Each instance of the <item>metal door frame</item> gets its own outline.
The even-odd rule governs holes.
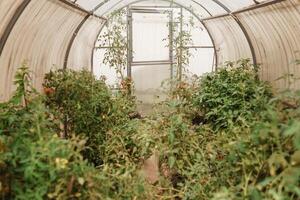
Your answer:
[[[169,26],[173,26],[173,9],[169,10],[165,10],[159,9],[157,7],[150,9],[145,9],[132,6],[132,7],[128,6],[127,9],[127,40],[128,48],[127,53],[128,57],[127,64],[127,76],[131,78],[132,78],[132,67],[134,66],[157,65],[169,65],[171,66],[170,71],[171,69],[171,76],[172,78],[173,64],[173,46],[172,48],[173,41],[173,37],[170,37],[172,33],[172,27],[169,28],[169,60],[164,60],[142,61],[133,61],[133,14],[135,13],[148,14],[165,14],[169,15],[170,20],[169,21]]]

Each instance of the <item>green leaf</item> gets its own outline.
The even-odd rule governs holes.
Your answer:
[[[173,168],[174,167],[176,162],[176,158],[174,156],[170,156],[168,159],[168,163],[170,168]]]

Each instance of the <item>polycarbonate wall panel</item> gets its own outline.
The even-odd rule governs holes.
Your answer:
[[[188,8],[195,12],[195,13],[199,14],[199,17],[207,17],[209,16],[207,12],[203,9],[203,7],[208,9],[211,14],[214,15],[222,14],[226,13],[225,10],[213,1],[203,0],[197,0],[193,1],[187,0],[163,0],[161,1],[170,2],[174,2],[174,4],[178,4],[184,6],[182,7]],[[100,16],[104,15],[108,15],[108,14],[113,12],[114,11],[130,4],[139,3],[137,2],[142,2],[144,1],[133,0],[109,0],[109,1],[103,4],[95,13]],[[160,1],[155,1],[151,0],[151,2],[162,2]],[[148,1],[146,0],[145,0],[146,3]],[[79,4],[82,5],[84,4]]]
[[[95,41],[97,37],[99,32],[103,25],[105,21],[100,19],[93,16],[90,16],[89,18],[81,28],[76,37],[72,46],[68,60],[68,68],[78,69],[85,68],[90,71],[92,64],[92,58],[91,60],[93,50],[94,50]]]
[[[257,2],[262,3],[269,1],[267,0],[256,0]]]
[[[252,56],[250,48],[246,38],[242,30],[236,22],[231,16],[221,18],[217,18],[204,21],[205,24],[211,34],[214,41],[215,46],[217,53],[218,60],[218,64],[221,65],[227,61],[235,61],[241,58],[248,58],[252,59]]]
[[[62,68],[67,50],[75,31],[84,19],[87,14],[65,4],[58,0],[32,0],[29,4],[12,29],[0,58],[0,101],[8,99],[14,88],[13,79],[16,69],[26,59],[34,75],[34,84],[40,89],[44,74],[52,68]],[[293,73],[296,77],[300,77],[300,68],[294,64],[295,60],[300,58],[300,0],[287,0],[273,4],[269,1],[258,0],[257,2],[267,2],[271,5],[235,14],[241,22],[253,46],[257,61],[261,66],[261,75],[264,80],[272,81],[288,73]],[[249,44],[240,26],[232,16],[219,18],[203,20],[213,39],[217,53],[218,63],[222,64],[226,61],[233,61],[242,58],[252,58]],[[91,66],[91,54],[96,36],[103,22],[91,16],[77,33],[68,58],[68,67],[77,69]],[[193,6],[192,10],[201,17],[207,17],[210,15],[204,10],[207,9],[211,15],[225,14],[227,11],[214,0],[174,0],[186,7]],[[24,1],[18,0],[0,0],[0,36],[2,36],[5,29],[19,6]],[[108,14],[121,7],[138,1],[130,0],[110,0],[97,10],[95,14]],[[232,11],[255,4],[253,0],[218,0],[227,8]],[[77,0],[79,4],[90,10],[105,0]],[[273,84],[280,88],[287,87],[286,81],[278,81]],[[300,83],[292,86],[300,89]],[[146,2],[156,2],[152,0]]]
[[[252,40],[256,54],[258,63],[261,64],[261,75],[264,80],[271,81],[275,87],[284,88],[288,86],[286,80],[277,81],[273,81],[286,74],[293,74],[297,77],[300,77],[300,67],[295,65],[295,60],[300,58],[300,2],[297,0],[288,0],[280,3],[273,4],[273,5],[257,9],[244,13],[238,14],[238,16],[246,28]],[[297,83],[292,86],[295,88],[300,88],[299,80]]]
[[[53,66],[57,66],[59,68],[63,66],[65,56],[67,48],[74,31],[84,18],[84,14],[56,0],[32,0],[24,11],[15,25],[8,39],[0,59],[1,72],[0,75],[0,101],[8,99],[14,89],[13,82],[15,71],[22,62],[27,61],[30,68],[33,72],[33,76],[34,84],[37,88],[41,88],[43,80],[44,73],[48,72]]]
[[[233,11],[249,6],[255,4],[253,0],[219,0],[219,2],[220,2],[230,10]]]
[[[76,3],[85,9],[89,11],[91,11],[97,6],[105,0],[77,0]]]
[[[0,17],[1,21],[0,26],[0,36],[1,38],[3,34],[5,29],[13,16],[19,5],[20,6],[22,2],[22,0],[0,0]]]
[[[98,78],[103,77],[105,77],[106,81],[107,84],[114,88],[116,88],[119,86],[120,82],[119,74],[117,74],[115,68],[107,66],[107,65],[103,63],[104,56],[106,51],[106,49],[96,49],[94,50],[93,65],[93,71],[94,75]],[[126,68],[122,70],[122,74],[125,76],[127,76],[127,66]],[[100,43],[98,42],[97,42],[98,44]]]
[[[212,0],[193,0],[202,6],[203,7],[207,9],[211,15],[215,16],[216,15],[224,14],[227,12],[222,7]]]
[[[213,71],[214,66],[213,64],[214,50],[213,48],[209,49],[204,49],[200,48],[202,49],[190,49],[190,51],[192,55],[190,58],[189,65],[186,69],[187,70],[186,75],[189,76],[197,75],[200,76],[206,73]]]
[[[133,56],[133,61],[158,61],[165,60],[163,61],[169,60],[170,56],[169,48],[168,44],[169,42],[168,38],[169,34],[169,29],[168,24],[170,20],[168,14],[169,13],[133,13]]]
[[[175,3],[169,3],[171,2],[170,0],[164,1],[159,1],[151,0],[149,1],[144,1],[140,3],[135,3],[134,6],[143,6],[143,5],[147,6],[151,6],[155,5],[160,6],[167,6],[178,7],[182,6],[187,9],[191,11],[195,14],[201,18],[210,17],[210,15],[201,5],[196,2],[183,0],[177,0],[173,2]]]
[[[97,5],[101,5],[95,14],[104,15],[109,14],[115,10],[132,3],[142,2],[159,3],[161,2],[157,0],[146,0],[142,1],[136,0],[77,0],[76,3],[81,6],[88,10],[93,10]],[[204,10],[206,9],[213,15],[225,14],[226,12],[222,6],[218,5],[219,4],[212,0],[161,0],[167,2],[174,2],[180,4],[186,8],[190,8],[201,17],[207,17],[207,12]],[[229,9],[233,11],[251,5],[255,4],[254,0],[219,0],[219,2]]]
[[[147,66],[133,66],[132,69],[132,78],[134,82],[135,86],[135,95],[137,98],[137,100],[147,104],[151,104],[165,100],[166,96],[161,86],[163,82],[169,79],[170,79],[171,75],[170,69],[170,65],[151,65]]]

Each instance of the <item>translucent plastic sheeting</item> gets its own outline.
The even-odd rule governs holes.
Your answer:
[[[72,46],[68,60],[68,68],[78,69],[85,68],[90,71],[92,65],[92,61],[91,57],[92,53],[94,50],[95,43],[95,39],[98,35],[100,30],[104,23],[105,22],[96,17],[90,16],[86,22],[84,24],[76,36],[76,37]]]
[[[238,60],[241,58],[248,58],[252,59],[251,49],[250,48],[247,40],[241,28],[231,16],[226,16],[226,17],[211,19],[204,22],[209,31],[212,35],[217,53],[218,63],[220,65],[227,61],[233,61]]]
[[[173,4],[171,0],[162,0],[155,3],[161,2],[165,2],[173,6],[182,6],[192,11],[200,17],[209,17],[210,15],[198,4],[192,1],[180,0],[173,1]],[[147,1],[128,0],[126,1],[118,2],[118,0],[112,0],[112,1],[105,4],[97,10],[94,12],[98,15],[102,15],[106,16],[110,14],[113,10],[117,10],[128,5],[134,4],[138,2],[145,2]],[[218,6],[216,7],[219,9],[223,11],[225,11]]]
[[[212,42],[207,31],[201,22],[200,22],[189,12],[185,10],[183,10],[184,20],[183,19],[184,24],[191,24],[190,23],[191,17],[193,17],[193,23],[194,23],[193,27],[189,26],[185,26],[184,25],[183,30],[187,31],[191,31],[192,44],[190,46],[190,51],[191,55],[190,60],[188,67],[186,67],[188,77],[189,76],[198,75],[198,76],[212,71],[214,66],[214,50]]]
[[[190,49],[192,55],[190,59],[189,68],[188,66],[186,75],[190,76],[197,75],[202,75],[209,72],[213,71],[213,65],[214,49],[212,48],[210,49]]]
[[[21,5],[22,1],[23,0],[0,0],[0,17],[1,21],[0,26],[0,36],[1,38],[3,34],[5,29],[16,11],[19,6]]]
[[[267,0],[256,0],[257,2],[262,3],[269,1]]]
[[[0,101],[7,100],[14,89],[13,82],[15,72],[22,62],[27,61],[30,68],[33,72],[33,77],[34,85],[40,89],[43,81],[44,74],[50,70],[50,68],[58,68],[63,66],[66,52],[71,38],[76,28],[84,18],[84,14],[58,1],[42,0],[32,0],[26,8],[19,19],[16,23],[7,41],[1,56],[0,61],[1,70],[0,77]],[[1,7],[1,11],[5,8]]]
[[[173,9],[174,20],[178,22],[178,20],[180,9],[176,8],[170,9],[164,8],[165,4],[154,4],[149,2],[136,4],[132,5],[132,8],[140,8],[145,5],[145,9],[155,10],[154,9],[162,11],[164,13],[133,13],[133,41],[134,61],[150,61],[169,60],[169,51],[168,42],[169,28],[167,24],[169,23],[170,19],[165,11],[169,12]],[[211,72],[213,68],[214,50],[212,43],[207,31],[199,21],[194,18],[194,27],[192,28],[188,26],[191,32],[193,42],[190,51],[192,55],[190,59],[190,63],[186,70],[190,73],[187,75],[191,76],[195,74],[200,75],[204,73]],[[99,78],[102,74],[107,77],[107,83],[114,85],[118,80],[114,70],[103,64],[102,62],[105,49],[95,50],[94,63],[94,72]],[[184,19],[184,23],[190,24],[192,14],[186,11],[183,11]],[[106,27],[101,31],[106,33]],[[142,69],[137,66],[133,66],[133,68]],[[135,83],[138,88],[140,83]],[[155,9],[152,5],[158,6]],[[182,28],[186,30],[186,25]],[[96,46],[100,45],[99,41]],[[172,74],[170,70],[168,74]],[[144,90],[144,96],[146,93]],[[158,84],[160,84],[159,79]],[[202,48],[207,47],[209,48]]]
[[[135,86],[135,94],[137,98],[138,101],[142,101],[145,104],[152,104],[156,102],[159,102],[165,99],[165,95],[162,89],[162,82],[168,79],[170,79],[170,65],[152,65],[154,66],[148,65],[150,66],[136,66],[132,67],[132,78],[134,82]]]
[[[93,60],[94,58],[93,64],[94,62],[93,68],[93,72],[96,76],[97,78],[104,77],[105,77],[106,81],[107,84],[115,88],[119,86],[117,85],[120,84],[120,80],[117,74],[115,69],[106,65],[107,64],[103,64],[103,60],[106,49],[95,49],[94,51],[94,55]],[[123,70],[123,74],[126,75],[127,68]]]
[[[95,13],[99,15],[109,15],[113,9],[114,10],[117,10],[125,6],[135,4],[133,5],[140,6],[155,5],[168,7],[176,7],[181,6],[191,11],[195,14],[200,18],[203,18],[211,16],[203,7],[198,3],[193,2],[195,1],[178,0],[174,1],[170,0],[162,0],[156,1],[150,0],[146,1],[129,0],[121,3],[115,4],[114,2],[110,2],[110,4],[107,4],[106,7],[104,5],[103,7],[98,9]],[[111,10],[107,10],[109,7]],[[218,8],[220,9],[219,5]],[[220,10],[224,11],[223,9]]]
[[[85,9],[91,11],[97,6],[105,0],[77,0],[76,3]]]
[[[237,15],[246,28],[251,38],[255,51],[258,63],[261,64],[261,75],[264,80],[270,81],[276,86],[280,88],[288,88],[288,81],[283,79],[276,81],[275,80],[287,74],[293,74],[299,78],[300,76],[300,66],[295,65],[295,60],[300,58],[300,4],[299,0],[289,0],[274,4],[270,6],[260,8],[243,13]],[[293,81],[292,88],[300,88],[300,84],[299,81]]]
[[[185,10],[183,10],[184,19],[183,20],[184,23],[189,24],[190,29],[188,30],[187,30],[185,25],[183,28],[185,30],[190,31],[192,38],[193,42],[192,42],[194,46],[213,46],[212,40],[211,39],[206,29],[203,25],[198,19],[194,17],[194,15],[189,12]],[[180,11],[178,11],[178,15],[177,20],[178,21],[180,13]],[[192,19],[193,27],[190,26],[191,22],[191,18]],[[176,18],[175,16],[174,18]]]
[[[212,0],[193,0],[192,1],[197,3],[197,4],[202,6],[200,7],[203,7],[208,11],[211,16],[212,14],[212,16],[226,13],[226,11],[218,4],[214,1]],[[196,7],[191,9],[195,10],[197,12],[196,8],[198,8]],[[205,15],[204,17],[206,17]]]
[[[166,14],[154,13],[133,13],[133,61],[156,61],[163,60],[165,61],[170,59],[168,43],[169,43],[168,35],[169,37],[169,29],[168,24],[170,20],[167,13]]]
[[[242,58],[251,58],[255,55],[258,63],[261,64],[261,75],[264,80],[272,81],[288,73],[293,73],[300,77],[299,67],[292,63],[299,58],[300,18],[299,0],[272,1],[268,0],[173,0],[198,15],[199,18],[206,18],[210,16],[214,16],[241,9],[251,5],[255,5],[255,2],[268,3],[267,6],[246,10],[222,17],[204,20],[205,25],[208,29],[217,50],[217,57],[219,65],[228,60],[236,60]],[[29,65],[34,73],[34,84],[40,88],[44,74],[54,65],[62,67],[64,63],[67,51],[75,31],[82,22],[87,14],[57,0],[32,0],[20,16],[7,39],[0,60],[1,71],[0,76],[0,101],[8,98],[13,88],[12,83],[15,70],[24,60],[28,60]],[[68,67],[73,66],[77,69],[81,67],[90,65],[91,46],[95,35],[101,26],[100,22],[93,21],[90,17],[78,32],[73,43],[68,61]],[[157,3],[162,1],[154,0],[144,1],[122,0],[72,0],[88,10],[94,10],[95,6],[100,6],[95,13],[101,15],[106,15],[121,7],[140,2]],[[3,40],[3,34],[7,27],[19,6],[24,1],[18,0],[0,0],[0,35]],[[287,87],[286,81],[277,81],[273,84],[279,87]],[[294,88],[300,88],[300,84],[293,84]],[[235,16],[241,21],[238,25]],[[165,0],[165,6],[171,1]],[[250,43],[253,47],[252,53],[250,47]],[[245,33],[249,35],[248,41]]]
[[[223,4],[225,6],[231,11],[234,11],[242,8],[247,7],[251,5],[255,4],[253,0],[219,0],[219,2]]]
[[[189,8],[194,12],[198,14],[198,16],[204,18],[210,15],[218,15],[226,13],[226,11],[223,6],[231,10],[236,10],[256,3],[252,0],[221,0],[217,1],[209,0],[163,0],[166,2],[172,2],[180,4],[184,7]],[[160,1],[154,0],[116,0],[88,0],[90,1],[84,0],[79,0],[75,3],[77,3],[88,10],[94,10],[96,7],[95,13],[100,16],[107,15],[114,11],[130,4],[141,2],[148,2],[156,3]]]

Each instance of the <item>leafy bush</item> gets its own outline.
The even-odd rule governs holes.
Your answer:
[[[291,200],[300,198],[300,192],[299,188],[300,184],[300,114],[300,92],[286,92],[279,95],[271,101],[272,105],[268,106],[268,110],[262,114],[262,119],[254,124],[251,135],[248,137],[244,136],[237,146],[244,148],[233,148],[230,153],[232,158],[239,161],[235,167],[240,170],[243,177],[240,184],[228,188],[218,195],[225,197],[224,192],[230,196],[222,199],[265,199],[269,200],[276,199],[287,199]]]
[[[84,157],[96,165],[100,165],[102,161],[101,155],[104,151],[101,147],[105,139],[105,133],[115,125],[127,119],[128,113],[130,112],[133,105],[119,94],[115,99],[103,80],[97,80],[89,71],[59,70],[57,71],[46,74],[44,86],[47,97],[46,104],[55,112],[54,115],[64,122],[64,126],[65,136],[68,137],[73,133],[77,135],[81,135],[87,138],[87,144],[88,148],[83,152]]]
[[[233,127],[239,125],[247,125],[247,123],[252,121],[256,117],[258,113],[262,112],[271,96],[270,87],[265,83],[259,80],[256,73],[257,69],[246,60],[242,60],[235,63],[228,63],[225,67],[218,69],[218,71],[208,74],[200,79],[199,91],[194,96],[193,102],[194,106],[205,113],[206,120],[212,124],[216,130]]]
[[[50,114],[45,107],[42,101],[42,97],[37,94],[30,86],[29,72],[24,65],[18,72],[16,76],[16,81],[18,88],[15,95],[9,102],[0,104],[0,144],[1,148],[0,161],[0,193],[3,198],[16,199],[86,199],[93,194],[94,186],[90,185],[94,183],[94,177],[95,170],[84,161],[80,153],[83,148],[85,141],[74,137],[69,140],[61,140],[54,131],[55,121],[51,120]]]
[[[119,137],[111,132],[107,132],[107,142],[104,149],[103,156],[104,164],[97,169],[84,160],[81,153],[85,148],[86,140],[70,134],[68,140],[60,138],[57,129],[57,124],[61,123],[57,118],[44,104],[44,97],[38,94],[30,85],[30,81],[28,69],[24,66],[18,72],[16,76],[16,82],[19,86],[15,95],[9,102],[0,104],[0,194],[3,199],[112,199],[120,200],[127,199],[156,199],[152,189],[145,181],[139,172],[139,163],[138,159],[128,160],[123,157],[126,153],[127,148],[131,153],[129,158],[136,156],[136,158],[148,152],[131,151],[131,146],[124,144],[133,144],[130,139],[140,145],[144,145],[143,141],[148,141],[142,137],[138,137],[135,120],[127,125],[117,126],[113,133],[124,132],[122,136]],[[117,109],[121,103],[124,108],[120,107],[117,113],[122,113],[122,109],[127,109],[126,105],[128,102],[119,96],[113,99],[119,103],[111,109]]]
[[[160,151],[160,161],[161,173],[164,177],[164,181],[160,182],[161,187],[167,188],[171,191],[173,196],[180,199],[209,199],[223,186],[229,186],[228,180],[237,183],[240,176],[233,171],[232,165],[224,159],[230,150],[223,144],[227,144],[234,140],[234,135],[229,136],[224,133],[216,134],[208,125],[194,126],[191,121],[190,114],[182,112],[180,102],[176,100],[165,102],[166,109],[161,108],[162,113],[156,114],[151,123],[153,140]]]
[[[146,118],[129,120],[128,114],[135,108],[129,94],[122,92],[112,95],[109,90],[101,81],[97,82],[88,72],[52,72],[51,81],[45,83],[46,100],[32,89],[29,84],[28,71],[23,67],[16,77],[16,82],[19,86],[15,96],[8,102],[0,105],[0,193],[3,198],[24,199],[155,199],[180,199],[189,200],[204,199],[228,200],[279,199],[296,200],[300,198],[299,188],[300,184],[300,93],[288,91],[276,95],[273,99],[268,85],[258,80],[254,68],[247,62],[240,62],[240,66],[234,67],[230,70],[223,69],[198,81],[177,83],[168,100],[158,105],[158,112]],[[155,153],[159,155],[160,178],[154,185],[147,183],[141,170],[145,160]],[[94,139],[94,135],[86,134],[85,130],[92,130],[94,134],[101,134],[101,142],[96,143],[96,150],[101,159],[101,164],[96,168],[84,160],[81,153],[86,151],[85,142]],[[68,116],[68,140],[59,138],[59,125],[65,118],[64,114]],[[194,116],[199,116],[203,111],[209,123],[194,123]],[[91,119],[93,123],[80,122],[72,113],[78,113],[83,121]],[[209,109],[213,104],[223,113],[214,113]],[[96,118],[87,114],[103,116],[105,112],[105,118]],[[96,132],[99,122],[104,126]],[[243,113],[232,105],[249,112]],[[213,99],[213,93],[222,100]],[[67,91],[68,87],[75,87],[76,89]],[[89,93],[96,90],[101,94]],[[99,99],[108,101],[101,104]],[[95,106],[84,105],[89,102]],[[236,93],[229,86],[235,87]],[[232,108],[236,113],[228,111]],[[85,140],[81,135],[88,136]]]
[[[200,81],[200,87],[190,84],[182,83],[172,93],[173,97],[162,105],[168,109],[159,109],[162,113],[160,117],[156,114],[154,130],[158,135],[155,140],[160,147],[161,163],[168,163],[170,177],[168,177],[169,185],[167,185],[176,197],[183,199],[242,199],[298,199],[300,182],[299,153],[300,124],[299,111],[300,102],[299,94],[294,92],[281,93],[272,98],[270,87],[257,79],[255,69],[247,63],[242,62],[240,67],[227,71],[217,72],[204,78],[205,88],[209,82],[211,88],[220,88],[214,90],[217,96],[233,103],[241,102],[237,106],[244,111],[248,109],[249,113],[242,113],[239,109],[239,118],[243,117],[244,121],[232,123],[234,116],[222,113],[214,116],[215,121],[202,125],[193,126],[189,109],[196,109],[200,114],[203,109],[189,100],[194,98],[211,96],[203,100],[202,105],[210,105],[213,101],[221,110],[230,106],[221,107],[221,103],[212,98],[212,90],[200,88],[203,84],[203,80]],[[233,91],[220,90],[221,86],[231,84],[234,88],[234,84],[245,84],[245,89],[239,91],[246,94],[248,102],[244,104],[241,100],[241,95],[232,95]],[[220,126],[219,122],[221,121],[231,126]],[[190,94],[197,89],[197,94],[190,98]],[[249,65],[251,70],[242,68]],[[226,121],[231,120],[231,124]],[[207,116],[208,108],[205,113]],[[209,77],[209,81],[205,80]],[[175,178],[175,186],[173,183]]]

